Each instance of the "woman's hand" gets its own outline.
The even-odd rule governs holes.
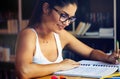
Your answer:
[[[63,70],[68,70],[79,66],[80,64],[80,63],[70,59],[66,59],[59,63],[60,65],[60,69]]]
[[[110,55],[109,55],[107,60],[108,60],[109,63],[118,64],[120,64],[120,50],[116,51],[115,51]]]

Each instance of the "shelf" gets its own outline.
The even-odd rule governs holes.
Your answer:
[[[10,36],[17,36],[18,33],[0,33],[0,37],[3,36],[5,37]]]
[[[84,36],[80,35],[77,35],[73,32],[69,31],[69,33],[73,34],[75,37],[79,38],[83,38],[96,39],[114,39],[114,36],[104,36],[92,35],[82,35]]]
[[[92,38],[97,39],[114,39],[114,37],[110,37],[108,36],[104,37],[100,36],[83,36],[75,35],[75,37],[80,38],[87,38],[94,39]]]

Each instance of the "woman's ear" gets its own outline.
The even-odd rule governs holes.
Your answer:
[[[50,11],[49,6],[49,5],[46,1],[43,5],[43,9],[42,7],[43,11],[44,14],[49,14]]]

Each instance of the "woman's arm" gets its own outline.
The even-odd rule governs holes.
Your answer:
[[[95,49],[90,53],[89,58],[92,59],[97,60],[101,60],[101,61],[109,63],[116,64],[120,63],[118,59],[119,59],[120,55],[120,54],[117,54],[115,50],[112,54],[108,55],[102,51],[100,50]],[[120,50],[119,51],[120,53]]]
[[[25,79],[39,77],[44,76],[50,74],[51,74],[56,71],[63,70],[65,70],[73,68],[79,66],[79,63],[75,62],[76,61],[70,60],[68,59],[63,61],[59,63],[53,64],[48,64],[44,65],[38,64],[33,63],[32,60],[34,55],[36,38],[35,33],[28,29],[23,31],[18,35],[16,46],[16,60],[15,65],[18,77],[21,79]]]
[[[79,40],[74,36],[65,30],[63,30],[60,32],[60,36],[62,41],[62,45],[67,47],[80,54],[85,57],[89,57],[91,51],[94,50],[94,49],[88,46]]]
[[[66,43],[67,41],[67,47],[68,47],[81,55],[90,59],[95,60],[99,60],[105,62],[112,63],[116,63],[116,57],[115,53],[114,53],[110,55],[108,55],[104,52],[100,50],[92,48],[81,42],[80,40],[76,39],[76,37],[75,37],[66,31],[64,30],[65,31],[61,32],[61,39],[67,39]]]

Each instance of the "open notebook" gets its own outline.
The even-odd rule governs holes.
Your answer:
[[[104,76],[110,75],[117,71],[120,65],[110,64],[99,61],[86,60],[83,60],[79,61],[81,65],[79,67],[72,69],[64,71],[58,71],[53,74],[60,75],[75,76],[91,77],[94,78],[100,78]]]

